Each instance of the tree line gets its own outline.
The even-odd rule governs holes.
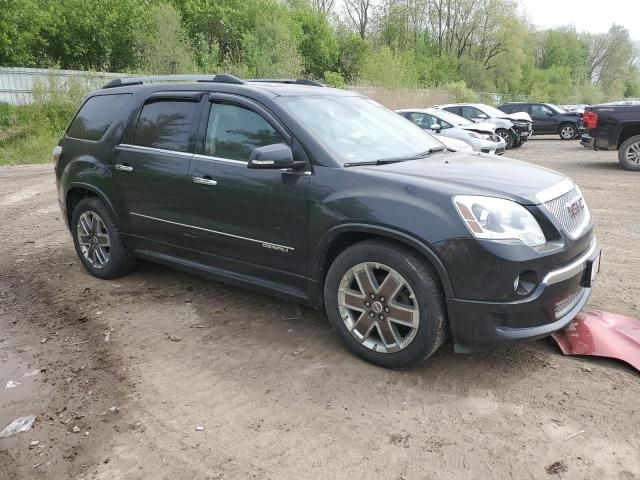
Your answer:
[[[319,79],[335,86],[359,83],[374,86],[413,88],[444,88],[457,91],[462,96],[471,91],[498,92],[509,98],[561,102],[591,102],[640,96],[640,49],[625,28],[613,24],[607,33],[576,32],[572,27],[537,29],[519,15],[515,0],[69,0],[0,0],[0,66],[54,67],[131,73],[162,73],[229,72],[244,77],[305,77]]]

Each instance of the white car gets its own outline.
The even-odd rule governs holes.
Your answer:
[[[497,134],[495,125],[485,122],[477,123],[444,110],[440,110],[433,108],[400,109],[397,112],[415,124],[433,134],[442,142],[442,137],[460,140],[468,144],[473,151],[500,155],[505,152],[506,144],[505,140]]]
[[[474,122],[490,122],[496,126],[496,133],[502,137],[505,141],[507,150],[519,147],[525,143],[533,133],[531,117],[525,112],[520,112],[512,114],[508,114],[488,105],[482,104],[461,104],[454,104],[440,105],[433,107],[438,109],[447,111],[463,117]]]

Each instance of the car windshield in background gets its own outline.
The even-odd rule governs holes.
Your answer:
[[[431,114],[453,125],[463,126],[464,125],[470,125],[474,124],[474,122],[463,117],[447,111],[445,110],[434,110]]]
[[[483,105],[481,108],[482,111],[490,117],[504,118],[506,114],[505,113],[505,112],[499,110],[493,107],[487,105]]]
[[[546,104],[546,105],[557,113],[563,114],[568,112],[567,111],[559,106],[558,106],[554,104]]]
[[[303,96],[299,97],[279,97],[278,100],[288,112],[298,120],[328,149],[334,153],[342,164],[349,163],[373,162],[381,160],[409,158],[423,154],[433,148],[443,147],[441,143],[423,130],[396,113],[369,99],[356,96],[351,97],[335,96]]]

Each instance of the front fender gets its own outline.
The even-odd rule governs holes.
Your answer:
[[[322,278],[322,268],[326,259],[330,246],[336,238],[345,233],[365,233],[395,240],[413,248],[425,256],[435,270],[439,277],[446,297],[454,297],[454,291],[448,274],[440,258],[432,247],[408,233],[400,231],[394,228],[387,226],[359,223],[343,223],[332,228],[324,234],[318,243],[314,257],[316,260],[315,271],[318,279]]]

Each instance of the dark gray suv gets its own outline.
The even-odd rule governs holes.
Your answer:
[[[499,343],[540,338],[566,326],[587,302],[600,261],[591,218],[579,188],[561,173],[490,155],[451,153],[426,132],[370,99],[352,92],[316,86],[307,81],[244,81],[226,74],[209,77],[153,77],[116,80],[88,96],[54,151],[59,202],[80,260],[89,272],[100,278],[113,278],[131,271],[139,258],[154,261],[233,284],[264,291],[316,308],[324,308],[337,335],[357,356],[387,367],[407,367],[427,358],[451,335],[458,352],[486,348]]]

